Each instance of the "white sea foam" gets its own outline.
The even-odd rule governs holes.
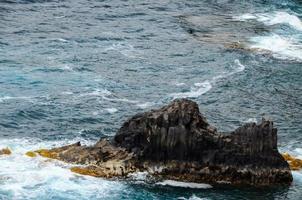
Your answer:
[[[177,86],[182,86],[186,85],[186,84],[182,82],[180,83],[178,83],[178,82],[174,84]]]
[[[1,198],[12,199],[41,199],[45,198],[54,199],[58,198],[63,199],[92,199],[109,198],[115,193],[120,193],[125,187],[122,183],[100,179],[92,177],[82,176],[72,173],[69,169],[70,165],[58,161],[45,159],[41,157],[31,158],[24,155],[26,151],[42,148],[49,148],[68,144],[72,141],[46,141],[31,139],[0,139],[0,148],[8,147],[12,150],[12,154],[8,156],[0,156],[0,190]],[[90,144],[92,141],[84,141],[83,143]],[[75,141],[80,139],[78,137]],[[6,193],[9,196],[5,196]]]
[[[245,70],[245,66],[237,59],[234,60],[234,65],[231,66],[231,71],[222,73],[223,74],[218,75],[214,77],[213,78],[211,82],[214,83],[217,81],[217,80],[226,78],[235,74],[241,72]]]
[[[273,57],[280,59],[285,59],[298,61],[302,61],[302,46],[301,41],[297,38],[295,34],[290,37],[282,36],[275,34],[264,36],[257,36],[250,39],[251,45],[250,43],[250,48],[255,49],[267,51],[271,52]],[[277,12],[268,13],[248,14],[244,14],[240,16],[234,17],[237,20],[241,21],[256,20],[265,24],[269,26],[279,24],[285,24],[290,26],[299,31],[302,31],[302,21],[296,15],[292,14],[282,11],[275,11]]]
[[[192,86],[189,92],[173,93],[168,96],[172,96],[174,99],[177,98],[196,98],[209,91],[210,91],[215,83],[216,82],[220,79],[226,78],[235,74],[241,72],[245,70],[245,66],[237,59],[235,59],[233,65],[231,65],[231,71],[225,72],[212,78],[211,80],[207,80],[203,82],[199,82],[195,83],[194,84],[193,88]]]
[[[211,83],[208,80],[201,83],[197,83],[198,87],[192,87],[190,91],[186,92],[178,93],[173,93],[169,95],[173,97],[174,98],[195,98],[200,96],[205,93],[209,91],[212,87]]]
[[[247,123],[251,123],[252,122],[257,123],[257,119],[255,118],[249,118],[245,120],[242,122]]]
[[[238,16],[233,17],[234,19],[240,21],[244,21],[249,20],[256,19],[258,18],[254,15],[249,13],[248,13]]]
[[[287,59],[299,61],[302,61],[302,44],[297,41],[293,38],[286,38],[276,34],[271,34],[273,35],[265,36],[260,36],[254,37],[250,39],[251,43],[252,43],[250,47],[253,49],[260,49],[272,52],[272,54],[275,58],[282,59]]]
[[[302,148],[296,148],[293,150],[289,150],[292,148],[288,147],[280,150],[282,151],[280,152],[287,152],[291,155],[292,155],[297,158],[300,159],[302,159]],[[294,182],[299,183],[297,184],[302,184],[302,170],[298,170],[300,171],[292,171],[293,178]],[[291,146],[290,144],[289,146]]]
[[[235,59],[234,62],[238,67],[229,75],[233,75],[233,74],[241,72],[245,70],[245,66],[242,64],[241,63],[238,59]]]
[[[93,90],[93,91],[80,94],[79,97],[87,97],[92,96],[99,97],[105,100],[115,102],[123,102],[135,104],[139,104],[140,102],[135,100],[131,100],[126,98],[119,97],[110,91],[106,89],[95,89],[97,90]]]
[[[63,16],[56,16],[53,18],[60,19],[61,18],[65,18],[67,16],[61,15]]]
[[[126,98],[120,97],[112,92],[106,89],[97,89],[90,92],[83,93],[79,95],[79,97],[96,96],[108,101],[115,102],[124,102],[132,104],[137,104],[135,105],[143,109],[151,106],[154,104],[152,102],[148,102],[142,103],[136,100],[131,100]],[[108,108],[104,110],[106,110],[111,113],[113,113],[117,111],[117,109],[115,108]]]
[[[3,102],[10,100],[30,100],[36,97],[28,96],[2,96],[4,97],[0,97],[0,103]]]
[[[297,154],[297,158],[302,159],[302,148],[297,148],[293,151]]]
[[[71,91],[64,91],[60,93],[63,95],[72,95],[74,93]]]
[[[73,71],[73,68],[69,65],[63,65],[59,67],[61,69],[65,71]]]
[[[112,114],[113,113],[117,112],[119,110],[115,108],[106,108],[105,110],[110,113]]]
[[[201,189],[205,189],[212,188],[212,186],[208,184],[201,183],[185,182],[170,180],[164,180],[163,182],[159,182],[155,184],[157,185],[170,186],[177,187],[192,188]]]
[[[90,92],[84,93],[79,95],[80,97],[91,96],[98,96],[102,97],[112,95],[112,92],[108,91],[110,90],[104,89],[98,89],[94,90]]]
[[[302,23],[300,19],[296,16],[285,12],[275,12],[272,17],[269,15],[264,15],[259,17],[259,21],[261,21],[267,24],[268,25],[283,24],[287,24],[293,27],[298,30],[302,31]]]
[[[289,25],[297,30],[302,31],[302,23],[300,19],[296,15],[290,14],[286,12],[280,11],[275,11],[277,12],[269,13],[265,13],[251,14],[249,13],[234,17],[235,20],[243,21],[252,20],[256,20],[260,22],[262,22],[267,25],[284,24],[285,24]]]
[[[56,38],[55,40],[62,42],[69,42],[65,39],[61,38]]]
[[[92,111],[92,115],[96,116],[100,113],[98,111],[94,111],[93,113]]]
[[[80,144],[88,145],[92,145],[95,141],[88,140],[78,137],[77,137],[70,140],[65,139],[67,140],[53,141],[46,141],[38,139],[28,138],[24,138],[20,139],[16,138],[12,139],[0,139],[0,149],[6,147],[8,147],[12,149],[14,153],[18,153],[17,154],[25,152],[29,150],[44,148],[52,148],[57,147],[68,144],[74,143],[79,141],[82,143]]]
[[[127,99],[128,98],[120,98],[112,97],[102,96],[102,98],[109,101],[118,102],[123,102],[135,104],[139,103],[139,101]]]
[[[204,82],[200,83],[194,83],[194,86],[199,87],[203,87],[204,86]]]
[[[140,57],[140,55],[139,51],[136,50],[131,44],[123,43],[116,43],[118,44],[114,44],[104,50],[105,52],[108,51],[116,51],[120,53],[126,57],[131,58],[135,58]]]
[[[153,105],[153,103],[151,102],[147,102],[143,103],[140,103],[135,105],[143,109],[147,108]]]

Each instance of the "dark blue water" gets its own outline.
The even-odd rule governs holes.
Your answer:
[[[273,119],[278,130],[280,151],[302,157],[302,21],[302,5],[300,0],[265,0],[241,1],[237,0],[189,1],[136,1],[74,0],[0,0],[0,147],[10,147],[14,153],[9,157],[0,157],[0,199],[190,199],[302,199],[302,175],[299,171],[294,174],[295,180],[290,188],[243,188],[215,186],[211,189],[192,189],[150,185],[139,181],[111,181],[77,176],[68,171],[68,167],[61,163],[45,163],[41,158],[31,159],[24,156],[25,151],[42,147],[52,147],[80,140],[85,143],[91,143],[102,137],[113,136],[122,123],[133,114],[162,106],[175,98],[186,97],[196,101],[210,123],[216,126],[222,132],[230,131],[248,121],[259,121],[263,117]]]

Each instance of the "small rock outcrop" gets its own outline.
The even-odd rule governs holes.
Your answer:
[[[200,112],[198,106],[195,102],[185,99],[179,99],[160,109],[138,114],[126,121],[118,131],[113,139],[103,139],[92,146],[83,146],[79,143],[49,150],[39,150],[35,152],[42,156],[85,165],[85,167],[73,167],[72,171],[82,174],[104,177],[125,176],[131,172],[147,171],[154,176],[160,178],[193,182],[220,183],[257,185],[284,184],[292,183],[292,175],[288,164],[277,149],[277,129],[273,127],[273,122],[264,120],[260,124],[250,123],[243,126],[228,134],[221,134],[213,127],[209,125],[205,118]]]
[[[2,148],[4,149],[0,149],[0,155],[8,155],[12,154],[11,150],[8,148]]]

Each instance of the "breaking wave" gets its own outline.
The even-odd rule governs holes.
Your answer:
[[[272,54],[275,58],[282,59],[288,59],[298,61],[302,61],[302,46],[300,42],[294,38],[288,38],[276,34],[272,34],[268,36],[260,36],[254,37],[250,39],[251,45],[250,47],[253,49],[258,49],[272,52]]]
[[[240,16],[235,17],[233,18],[240,21],[255,20],[256,20],[270,26],[272,25],[281,24],[285,24],[290,26],[296,29],[297,30],[302,31],[302,23],[300,19],[296,15],[290,14],[286,12],[281,11],[277,11],[272,13],[252,14],[244,14]]]
[[[49,199],[89,199],[106,198],[111,197],[112,193],[119,192],[126,186],[121,183],[113,181],[109,181],[92,177],[82,176],[72,173],[69,169],[69,165],[58,161],[50,160],[40,157],[32,158],[25,156],[26,151],[42,148],[49,148],[59,146],[67,143],[67,141],[44,141],[30,138],[26,139],[0,139],[0,148],[8,147],[12,150],[12,154],[8,156],[0,156],[0,198],[11,199],[45,199],[46,196]],[[79,140],[85,144],[90,144],[93,142],[79,138],[75,138],[74,141],[68,141],[70,143]]]

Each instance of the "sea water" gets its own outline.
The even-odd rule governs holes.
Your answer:
[[[247,122],[258,122],[263,117],[273,119],[278,130],[278,143],[280,152],[288,152],[295,156],[302,157],[302,69],[302,5],[300,0],[255,0],[251,1],[229,0],[204,1],[190,0],[160,1],[82,0],[0,0],[0,148],[9,147],[12,151],[11,156],[0,156],[0,199],[138,199],[302,199],[302,175],[300,171],[293,172],[294,182],[288,187],[272,187],[258,188],[176,182],[172,180],[163,180],[157,183],[150,183],[145,173],[136,174],[125,180],[112,180],[83,176],[72,173],[69,169],[72,165],[56,161],[51,161],[40,157],[32,158],[24,156],[27,151],[42,148],[49,148],[80,141],[84,144],[91,144],[103,137],[112,137],[125,120],[135,114],[165,105],[175,98],[190,98],[198,103],[201,111],[220,132],[228,132]],[[238,44],[238,48],[228,48],[233,44]]]

